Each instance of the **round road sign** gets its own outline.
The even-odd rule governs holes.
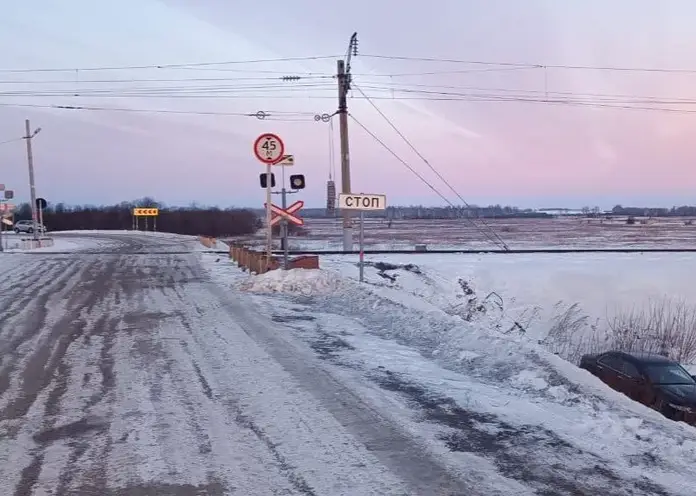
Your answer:
[[[254,153],[257,159],[265,164],[273,164],[281,160],[284,156],[284,145],[282,140],[277,135],[270,133],[264,133],[257,138],[254,143]]]

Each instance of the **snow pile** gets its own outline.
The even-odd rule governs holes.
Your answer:
[[[315,323],[331,322],[320,330],[347,343],[344,347],[347,361],[358,354],[377,375],[382,368],[391,372],[380,380],[393,382],[395,373],[419,383],[429,390],[451,398],[473,418],[491,419],[488,426],[470,428],[467,435],[484,436],[485,428],[502,428],[530,445],[520,458],[543,473],[546,459],[560,458],[560,472],[580,477],[578,466],[602,464],[628,482],[628,487],[637,487],[641,484],[662,484],[676,494],[686,494],[683,489],[693,487],[691,469],[696,462],[696,430],[681,423],[669,421],[656,412],[609,388],[587,372],[550,353],[492,310],[497,306],[489,298],[485,305],[464,293],[461,309],[482,308],[471,315],[450,313],[414,294],[396,288],[372,284],[343,284],[336,292],[317,295],[306,303]],[[407,271],[397,277],[412,277],[413,272]],[[635,494],[669,494],[648,491]],[[321,314],[341,316],[324,319]],[[506,324],[496,328],[495,322]],[[523,449],[519,445],[510,452]]]
[[[334,292],[342,286],[341,276],[334,272],[318,269],[292,269],[287,271],[278,269],[270,271],[264,274],[250,277],[239,284],[239,289],[246,291],[260,293],[276,293],[297,294],[307,296]]]

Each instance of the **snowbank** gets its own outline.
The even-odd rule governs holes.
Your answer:
[[[260,293],[280,293],[295,294],[307,296],[334,292],[342,286],[342,278],[337,273],[320,269],[315,270],[305,269],[292,269],[290,270],[273,270],[261,275],[251,276],[239,284],[239,289],[246,291]]]
[[[611,494],[628,494],[631,488],[644,488],[631,494],[689,494],[696,480],[692,469],[696,461],[696,429],[673,421],[613,390],[593,376],[546,350],[525,329],[538,324],[541,311],[524,314],[524,308],[551,307],[560,299],[590,291],[589,300],[605,297],[614,289],[625,288],[622,294],[637,295],[644,286],[631,287],[638,279],[647,282],[659,274],[651,264],[641,273],[623,270],[617,261],[560,260],[515,266],[511,256],[484,259],[461,257],[437,265],[437,257],[423,257],[373,257],[373,262],[386,259],[393,265],[372,263],[366,270],[366,284],[357,283],[356,257],[339,257],[340,263],[322,263],[338,269],[275,271],[259,276],[246,276],[231,264],[224,264],[226,282],[239,276],[239,288],[256,293],[261,307],[280,315],[284,306],[294,315],[300,314],[307,319],[287,319],[296,326],[307,325],[295,335],[327,355],[362,371],[384,387],[370,393],[371,404],[385,404],[385,411],[408,424],[410,404],[398,409],[387,391],[418,391],[418,387],[453,401],[447,408],[460,408],[465,419],[479,419],[471,425],[462,422],[448,434],[500,442],[494,432],[513,433],[517,443],[500,447],[491,457],[499,457],[501,474],[512,458],[541,477],[549,472],[550,459],[555,461],[553,472],[574,480],[587,479],[588,470],[600,465],[627,490]],[[594,270],[613,268],[613,277],[586,270],[594,265]],[[636,270],[645,259],[626,260],[625,264]],[[431,436],[437,451],[443,447],[439,435]],[[414,432],[427,432],[422,422],[413,425]],[[676,275],[676,266],[667,262],[664,266]],[[370,395],[369,386],[359,385],[365,395]],[[585,284],[573,289],[576,279],[584,280]],[[217,276],[223,276],[223,264],[218,264]],[[669,492],[651,491],[659,485]],[[678,289],[680,281],[672,282],[672,289]],[[595,489],[607,481],[596,480]],[[455,449],[452,459],[461,462]]]

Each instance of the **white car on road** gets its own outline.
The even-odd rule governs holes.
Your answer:
[[[34,228],[32,220],[20,220],[14,224],[14,230],[16,234],[25,233],[30,233],[30,234],[34,232]],[[45,227],[41,224],[37,223],[37,228],[40,233],[45,233],[46,231]]]

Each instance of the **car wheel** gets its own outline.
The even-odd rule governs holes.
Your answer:
[[[654,409],[669,419],[676,420],[676,411],[667,404],[661,399],[657,399],[653,405]]]
[[[32,234],[33,232],[33,228],[29,228],[27,231],[27,233]]]
[[[17,228],[15,228],[14,231],[17,235],[18,234],[20,233],[20,230]]]

